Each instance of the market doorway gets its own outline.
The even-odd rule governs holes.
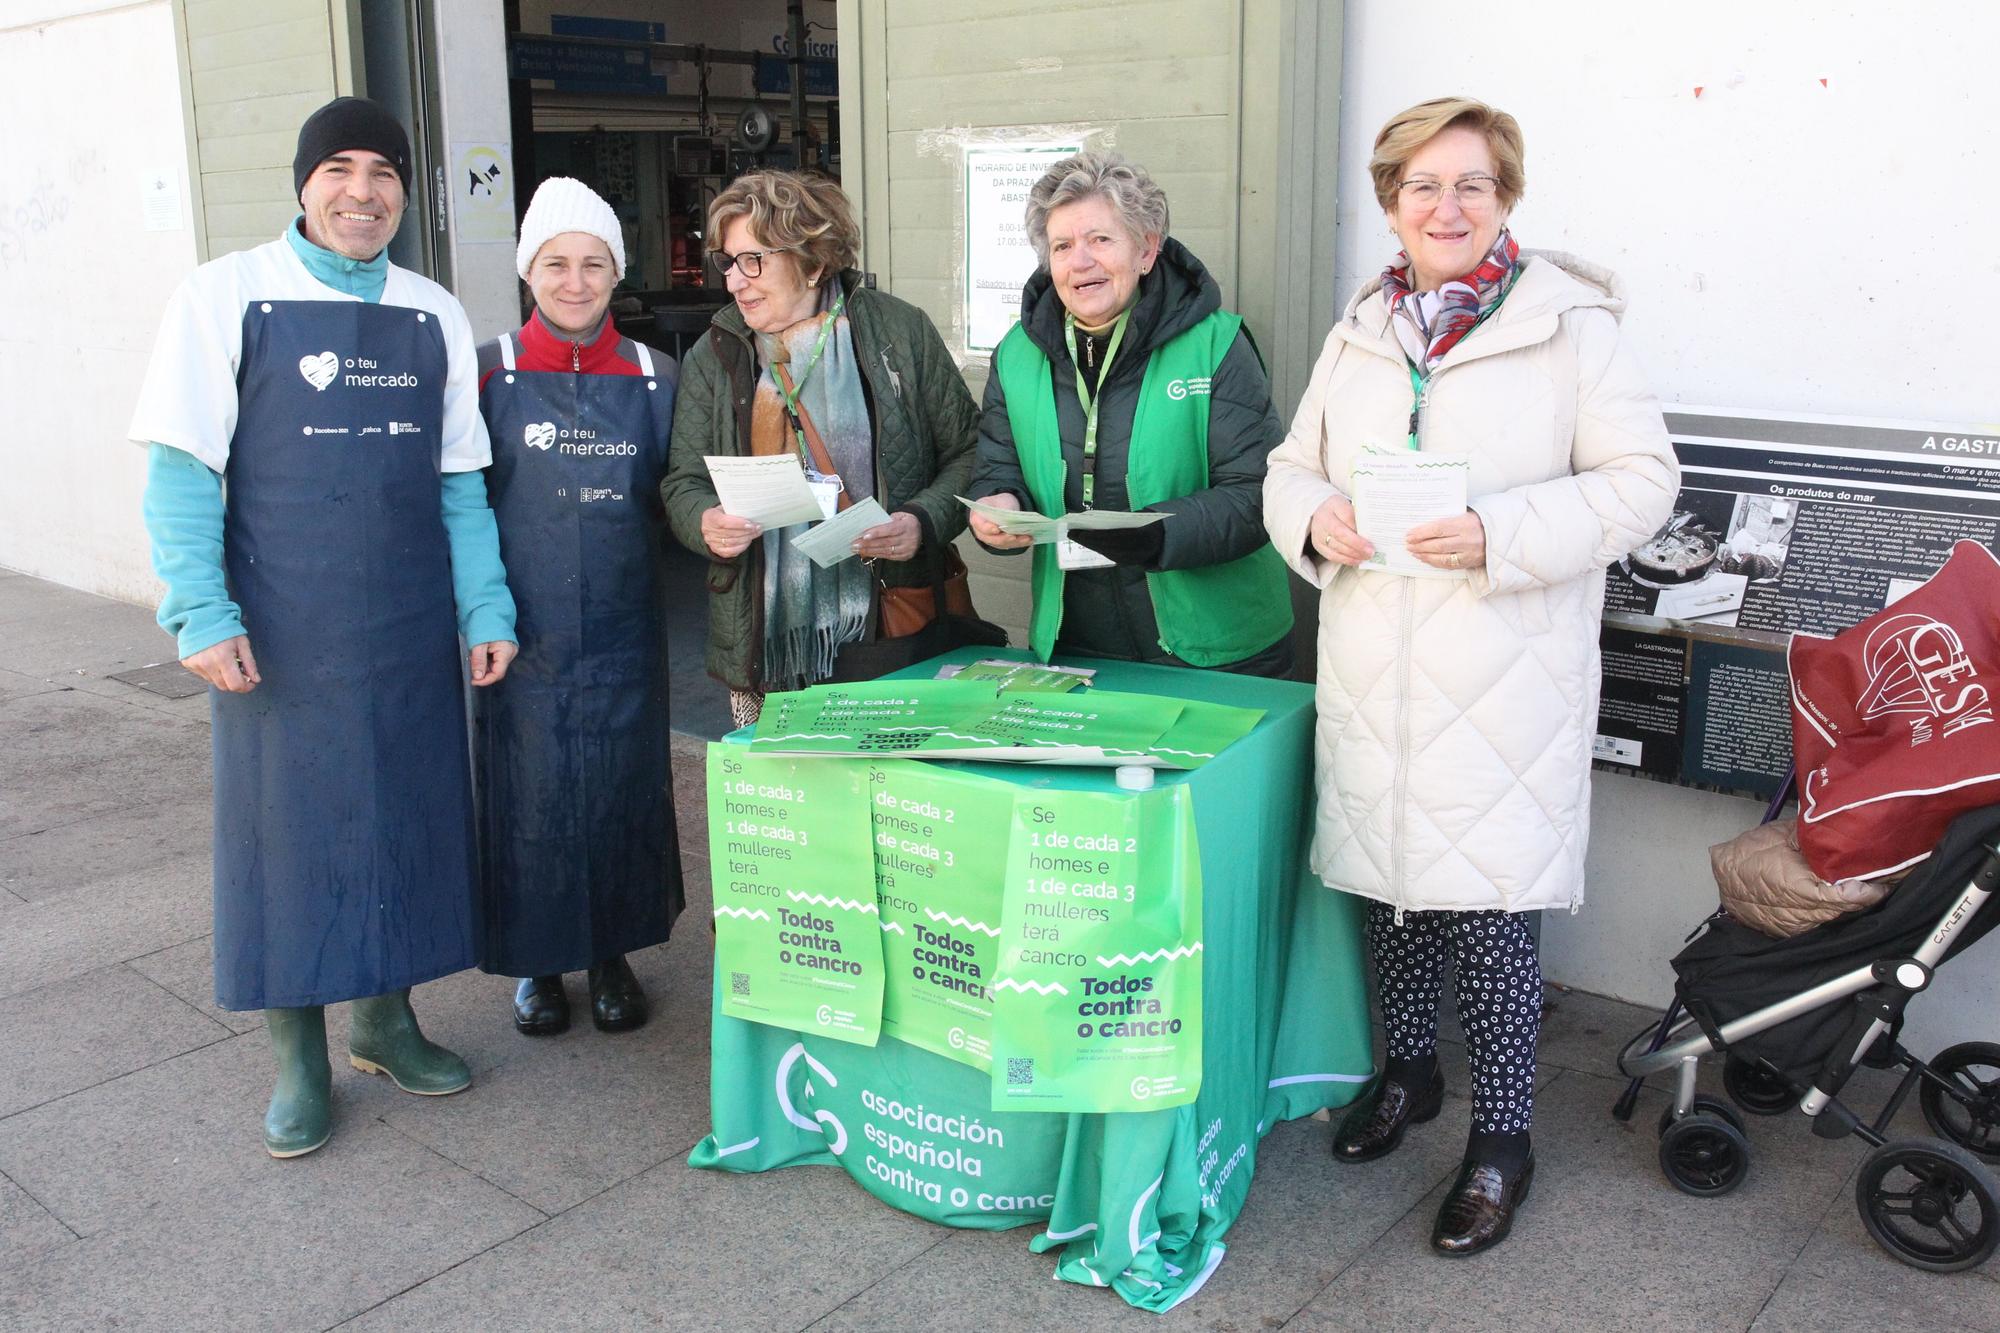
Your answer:
[[[618,307],[621,328],[677,356],[725,299],[720,278],[705,261],[702,233],[707,205],[735,176],[759,166],[812,168],[840,175],[837,43],[834,0],[507,0],[509,91],[517,209],[524,210],[538,182],[555,174],[580,178],[612,203],[626,229],[627,272]]]
[[[516,210],[524,212],[539,182],[556,175],[580,178],[611,203],[623,226],[628,269],[612,308],[620,332],[681,360],[729,297],[705,255],[704,220],[709,202],[739,174],[761,166],[810,168],[841,175],[835,0],[506,0],[509,102]],[[731,729],[725,689],[705,674],[708,560],[669,543],[667,581],[672,726],[678,731],[715,738]]]

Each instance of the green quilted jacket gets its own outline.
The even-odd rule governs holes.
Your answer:
[[[881,581],[894,587],[928,583],[930,554],[962,533],[967,517],[956,496],[968,493],[979,411],[938,331],[922,310],[889,294],[862,286],[860,273],[848,269],[841,277],[875,439],[875,493],[885,510],[912,512],[922,527],[922,546],[913,561],[877,564]],[[761,689],[763,560],[761,542],[731,561],[711,557],[701,535],[701,514],[718,503],[703,460],[705,455],[748,455],[752,405],[757,372],[751,335],[734,304],[719,311],[705,336],[686,354],[675,404],[669,468],[661,487],[667,519],[677,539],[708,560],[709,626],[705,665],[710,674],[735,689]]]

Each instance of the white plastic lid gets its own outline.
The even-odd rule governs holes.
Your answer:
[[[1120,788],[1133,791],[1144,791],[1152,788],[1155,780],[1154,770],[1149,766],[1127,765],[1117,767],[1115,771],[1115,781]]]

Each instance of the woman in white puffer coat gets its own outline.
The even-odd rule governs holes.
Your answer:
[[[1335,1157],[1359,1163],[1394,1150],[1409,1125],[1437,1115],[1443,1092],[1435,1051],[1442,971],[1452,961],[1473,1075],[1473,1127],[1464,1165],[1440,1212],[1431,1243],[1440,1254],[1470,1254],[1503,1240],[1534,1173],[1529,1132],[1542,977],[1523,912],[1581,904],[1589,805],[1589,769],[1599,687],[1598,634],[1605,566],[1647,539],[1669,517],[1679,478],[1659,406],[1619,332],[1622,290],[1610,272],[1562,254],[1520,251],[1505,224],[1524,187],[1521,132],[1513,117],[1467,98],[1429,101],[1393,117],[1377,137],[1370,174],[1403,253],[1358,293],[1327,339],[1286,441],[1270,455],[1263,513],[1276,550],[1320,590],[1315,870],[1330,887],[1371,898],[1369,929],[1389,1047],[1384,1073],[1336,1134]],[[1466,511],[1409,529],[1405,545],[1419,575],[1379,571],[1348,497],[1357,459],[1405,450],[1466,461]]]

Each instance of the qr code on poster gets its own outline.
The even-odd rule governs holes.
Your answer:
[[[731,992],[733,996],[746,997],[750,995],[751,990],[749,973],[734,970],[731,974]]]
[[[1030,1057],[1009,1057],[1007,1061],[1006,1074],[1007,1085],[1013,1087],[1022,1087],[1031,1086],[1034,1081],[1034,1059]]]

